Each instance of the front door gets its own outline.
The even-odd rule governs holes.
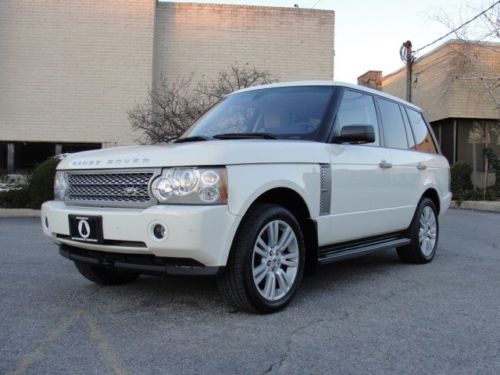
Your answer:
[[[373,96],[353,90],[345,89],[334,124],[334,135],[339,135],[344,126],[355,125],[368,125],[373,126],[375,134],[375,142],[361,145],[353,144],[328,144],[331,162],[331,198],[330,215],[322,217],[318,220],[319,242],[320,246],[368,237],[393,232],[398,225],[391,213],[392,204],[391,189],[391,172],[392,162],[390,150],[379,146],[381,142],[377,115]]]

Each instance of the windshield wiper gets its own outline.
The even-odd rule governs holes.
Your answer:
[[[214,135],[213,138],[218,139],[272,139],[277,139],[275,136],[269,133],[260,132],[257,132],[253,133],[226,133]]]
[[[192,136],[190,137],[180,138],[174,141],[173,143],[179,143],[192,142],[203,141],[207,141],[208,139],[208,137],[202,136]]]

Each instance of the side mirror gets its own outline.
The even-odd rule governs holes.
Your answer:
[[[366,143],[371,143],[375,141],[375,137],[374,130],[373,126],[369,125],[350,125],[343,127],[339,136],[334,136],[332,143],[359,143],[357,144]]]

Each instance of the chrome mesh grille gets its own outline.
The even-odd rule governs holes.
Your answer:
[[[145,207],[151,204],[152,199],[149,193],[149,184],[156,172],[149,170],[147,171],[105,171],[83,172],[68,172],[68,188],[66,196],[66,202],[71,204],[82,205],[115,206],[126,206]]]

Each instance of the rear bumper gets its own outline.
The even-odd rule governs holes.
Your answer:
[[[151,256],[159,258],[188,258],[200,263],[206,267],[220,267],[225,266],[233,238],[241,217],[229,213],[227,206],[174,206],[160,205],[142,209],[109,208],[68,206],[62,201],[51,201],[43,204],[41,215],[42,227],[45,234],[53,239],[57,244],[86,250],[119,254],[133,254]],[[70,238],[69,215],[96,216],[102,216],[102,231],[104,243],[100,244],[75,241]],[[166,229],[166,237],[160,240],[155,238],[152,231],[153,226],[158,223],[162,224]]]
[[[449,192],[441,199],[440,206],[440,214],[442,214],[446,212],[449,208],[451,203],[452,198],[452,194],[453,193]]]
[[[81,249],[65,245],[61,245],[59,251],[62,256],[71,260],[90,264],[103,267],[108,267],[128,271],[138,272],[143,274],[160,275],[178,275],[201,276],[216,276],[223,272],[224,267],[206,267],[200,264],[195,264],[188,259],[176,258],[162,258],[152,255],[130,254],[120,254]]]

